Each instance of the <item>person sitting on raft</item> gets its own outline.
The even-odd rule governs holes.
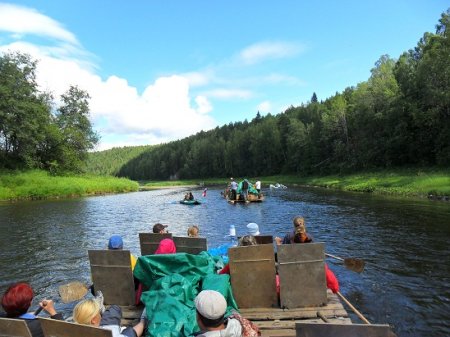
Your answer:
[[[197,225],[193,225],[188,228],[187,233],[188,237],[195,237],[193,238],[199,237],[199,227]]]
[[[108,250],[122,250],[123,248],[123,241],[121,236],[119,235],[114,235],[112,236],[111,236],[108,242]],[[130,256],[131,268],[133,271],[137,262],[137,259],[130,251]]]
[[[43,337],[44,335],[39,321],[34,313],[28,313],[28,310],[31,305],[34,295],[33,290],[29,284],[22,282],[11,285],[5,292],[1,301],[2,306],[5,311],[8,318],[20,319],[25,321],[33,337]],[[43,299],[38,305],[49,314],[52,319],[63,320],[62,314],[56,312],[54,305],[52,300]]]
[[[222,294],[213,290],[203,290],[195,297],[196,317],[197,323],[201,330],[199,334],[196,334],[196,337],[241,337],[243,328],[240,322],[234,318],[225,319],[225,314],[227,307],[227,302]]]
[[[157,249],[154,254],[158,255],[159,254],[175,254],[176,252],[176,247],[174,241],[171,239],[167,238],[162,240],[161,240]]]
[[[313,241],[312,237],[306,233],[306,230],[304,218],[300,216],[298,216],[293,219],[294,228],[294,232],[288,234],[282,239],[278,237],[275,238],[277,245],[286,244],[305,243],[309,243]],[[327,287],[334,293],[337,293],[339,290],[339,283],[337,278],[333,272],[329,268],[325,262],[325,271]]]
[[[275,238],[277,245],[283,244],[300,243],[308,243],[313,241],[313,238],[309,235],[307,234],[306,229],[305,222],[304,218],[300,216],[297,216],[293,219],[294,231],[285,235],[283,239],[276,237]]]
[[[128,327],[121,331],[122,309],[117,305],[112,305],[102,313],[101,312],[99,303],[94,299],[87,299],[78,303],[73,310],[73,318],[76,323],[84,325],[90,325],[113,331],[112,332],[113,337],[138,337],[142,336],[147,324],[146,312],[145,308],[142,314],[139,323],[132,327]]]

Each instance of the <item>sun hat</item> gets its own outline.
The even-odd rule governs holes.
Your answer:
[[[259,235],[260,235],[259,228],[259,226],[255,223],[249,223],[247,226],[247,231],[248,235],[254,235],[252,236]]]
[[[223,295],[217,291],[211,290],[204,290],[199,293],[195,299],[195,305],[197,310],[200,315],[208,319],[215,320],[221,318],[225,314],[227,307],[227,303]]]
[[[159,233],[163,230],[169,226],[167,225],[163,225],[159,223],[158,223],[153,226],[153,233]]]
[[[110,237],[108,244],[108,249],[123,249],[123,241],[121,236],[119,235],[114,235]]]

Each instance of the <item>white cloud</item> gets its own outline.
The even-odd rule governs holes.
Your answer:
[[[259,104],[258,103],[257,110],[261,113],[267,114],[267,113],[271,112],[272,107],[270,102],[269,101],[264,101]]]
[[[208,130],[217,124],[208,114],[212,109],[212,105],[205,96],[190,97],[190,82],[194,83],[195,76],[187,77],[177,75],[158,78],[140,94],[137,89],[129,84],[126,79],[111,75],[105,80],[95,73],[95,66],[89,59],[89,53],[82,49],[74,35],[66,30],[57,22],[29,8],[18,6],[0,4],[0,29],[15,33],[36,34],[58,40],[51,45],[42,45],[32,44],[22,40],[5,45],[0,45],[0,52],[13,51],[26,52],[39,61],[36,74],[38,82],[43,90],[52,91],[56,99],[71,86],[76,84],[91,95],[90,108],[94,128],[99,131],[102,139],[98,149],[106,149],[112,146],[155,144],[181,138],[202,130]],[[206,77],[197,76],[197,82],[206,81]]]
[[[284,42],[262,42],[251,45],[240,52],[239,57],[245,64],[253,64],[261,62],[270,59],[275,59],[282,58],[291,57],[295,55],[304,50],[303,46],[299,44]]]
[[[65,29],[60,23],[42,14],[31,8],[12,4],[0,3],[0,30],[7,31],[13,33],[15,37],[20,37],[21,35],[30,34],[54,38],[58,40],[78,45],[79,44],[74,34]]]

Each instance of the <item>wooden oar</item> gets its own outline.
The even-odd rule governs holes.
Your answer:
[[[365,265],[365,261],[361,259],[351,258],[342,258],[331,254],[325,253],[326,256],[339,260],[344,262],[344,266],[349,269],[355,272],[361,273],[364,269]]]
[[[89,288],[83,283],[78,281],[74,281],[64,285],[59,286],[59,293],[61,298],[64,303],[68,303],[70,302],[79,300],[83,298],[87,293]]]
[[[366,324],[371,324],[354,306],[339,292],[337,292],[337,295],[348,305],[361,320]]]

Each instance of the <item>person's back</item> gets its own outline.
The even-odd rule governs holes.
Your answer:
[[[44,337],[40,322],[34,314],[27,312],[32,302],[34,295],[32,288],[26,283],[21,282],[11,285],[5,292],[2,298],[1,302],[8,318],[20,319],[25,321],[33,337]],[[52,319],[63,320],[63,316],[55,310],[52,300],[44,300],[39,303],[41,308],[48,312]]]
[[[122,250],[123,248],[123,241],[121,236],[117,235],[112,235],[114,236],[111,236],[108,242],[108,249],[111,250]],[[130,252],[130,258],[131,268],[133,271],[137,262],[137,258]]]
[[[196,336],[207,337],[241,337],[242,333],[242,328],[241,323],[235,318],[227,319],[224,317],[227,307],[226,301],[222,294],[213,290],[204,290],[199,293],[195,299],[195,304],[197,316],[196,315],[197,322],[201,330]]]

